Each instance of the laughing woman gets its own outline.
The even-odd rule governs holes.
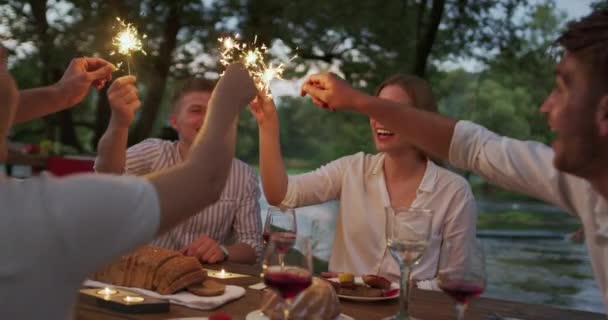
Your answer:
[[[433,163],[424,153],[407,143],[403,137],[387,130],[377,121],[370,119],[370,125],[378,154],[368,154],[361,152],[335,160],[311,172],[287,177],[280,150],[278,117],[273,100],[266,96],[258,96],[251,109],[258,123],[260,140],[260,169],[264,193],[269,203],[277,206],[298,207],[322,203],[331,200],[340,200],[340,204],[333,248],[329,263],[330,271],[360,274],[378,273],[394,280],[399,279],[399,266],[390,256],[385,259],[385,207],[414,207],[431,209],[433,214],[429,247],[420,262],[413,268],[412,277],[416,280],[432,279],[436,277],[442,243],[449,241],[452,247],[461,250],[461,257],[468,252],[465,244],[475,237],[477,212],[474,199],[468,183],[461,177]],[[430,88],[425,81],[415,76],[395,75],[381,84],[376,92],[379,97],[415,106],[430,112],[436,112],[437,107]]]

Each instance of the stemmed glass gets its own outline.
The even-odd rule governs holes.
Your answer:
[[[398,314],[385,319],[390,319],[401,320],[409,318],[408,311],[408,301],[411,284],[411,271],[413,266],[418,263],[427,247],[429,242],[431,232],[432,210],[417,208],[401,208],[385,207],[386,225],[386,244],[392,256],[398,263],[400,270],[400,286],[399,309]]]
[[[438,277],[438,284],[441,290],[452,297],[456,304],[457,320],[464,320],[464,314],[469,303],[483,292],[486,286],[485,257],[481,244],[476,238],[463,245],[458,246],[451,242],[445,242],[441,250]]]
[[[295,210],[291,208],[287,208],[269,207],[265,220],[263,234],[264,243],[266,246],[272,235],[278,235],[285,241],[290,238],[293,243],[294,242],[297,234],[297,226],[295,214]],[[264,262],[262,266],[264,273],[267,266]],[[279,253],[279,259],[283,259],[284,253]]]
[[[305,237],[299,237],[295,238],[289,237],[285,237],[285,233],[273,233],[270,237],[264,256],[264,263],[267,267],[264,273],[264,283],[282,297],[285,302],[283,312],[285,320],[289,319],[289,315],[292,301],[304,290],[310,286],[312,282],[312,271],[313,266],[310,239]],[[294,249],[294,244],[299,250]]]
[[[291,233],[295,235],[297,232],[297,225],[296,221],[295,212],[293,208],[286,208],[270,207],[269,206],[264,225],[263,236],[265,246],[268,242],[272,233],[278,233],[276,232],[287,233]]]

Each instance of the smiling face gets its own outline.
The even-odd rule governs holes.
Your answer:
[[[192,144],[198,132],[203,125],[211,92],[205,91],[194,91],[183,94],[179,99],[176,106],[174,106],[174,112],[170,118],[170,124],[178,133],[180,142],[181,142],[188,146]]]
[[[370,124],[376,148],[378,152],[383,152],[387,153],[398,152],[405,149],[411,148],[411,145],[404,141],[403,137],[396,133],[388,131],[381,123],[370,117]],[[407,92],[397,85],[388,85],[379,91],[378,97],[403,104],[412,104],[413,102]]]
[[[601,137],[598,131],[597,118],[598,107],[602,96],[591,82],[585,71],[585,67],[575,54],[566,53],[556,68],[556,85],[539,110],[546,114],[548,124],[555,135],[552,147],[555,153],[554,160],[554,166],[560,170],[581,176],[588,176],[602,149]]]

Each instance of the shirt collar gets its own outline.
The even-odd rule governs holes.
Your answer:
[[[427,164],[425,172],[421,182],[418,188],[418,191],[427,192],[432,192],[435,190],[436,180],[437,182],[438,166],[433,162],[427,159]],[[377,157],[375,162],[372,166],[372,174],[374,175],[383,174],[383,167],[385,155],[384,153],[379,153]]]

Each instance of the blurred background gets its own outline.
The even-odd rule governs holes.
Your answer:
[[[110,56],[117,17],[132,23],[147,36],[143,45],[148,55],[134,54],[131,69],[137,77],[142,107],[130,132],[130,145],[149,137],[175,138],[175,133],[168,126],[169,99],[184,78],[194,76],[217,78],[221,70],[218,37],[239,33],[241,39],[251,41],[257,34],[258,42],[268,43],[277,62],[285,62],[297,52],[298,58],[290,62],[283,80],[273,81],[271,88],[279,109],[282,148],[290,173],[306,172],[334,159],[360,151],[374,152],[368,118],[353,113],[331,113],[312,107],[310,100],[298,96],[299,85],[307,74],[320,71],[334,71],[370,94],[382,80],[395,73],[411,73],[425,78],[431,83],[442,113],[454,118],[473,120],[499,133],[517,138],[550,142],[551,134],[538,108],[553,86],[553,68],[559,53],[552,43],[567,21],[588,14],[594,8],[606,6],[605,1],[565,0],[319,0],[297,1],[267,0],[179,0],[175,1],[85,0],[62,1],[52,0],[0,0],[0,42],[10,50],[9,68],[21,89],[51,84],[59,79],[72,58],[85,55],[102,57],[116,63],[122,62],[122,56]],[[584,245],[565,239],[580,227],[578,221],[557,209],[524,196],[493,187],[475,175],[463,173],[472,185],[480,207],[479,232],[487,251],[490,283],[486,295],[510,299],[600,312],[604,311],[593,277]],[[94,155],[97,143],[106,127],[110,113],[106,91],[92,92],[78,107],[15,127],[9,136],[14,148],[24,152],[61,156],[72,155]],[[337,204],[329,204],[299,209],[303,227],[313,220],[323,220],[323,246],[316,249],[320,264],[330,255]],[[258,159],[258,135],[256,122],[247,111],[240,116],[237,157],[256,167]],[[32,171],[27,167],[11,166],[13,176],[28,176]],[[126,74],[124,69],[116,72],[115,77]],[[262,198],[263,215],[267,203]]]

